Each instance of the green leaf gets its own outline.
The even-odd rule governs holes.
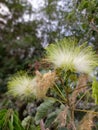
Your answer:
[[[57,118],[61,111],[62,112],[64,110],[65,106],[63,105],[62,104],[59,108],[54,111],[48,114],[50,115],[47,116],[47,120],[46,118],[45,124],[46,128],[48,128],[52,126],[53,125],[54,126],[55,125],[56,126],[59,122]]]
[[[2,113],[6,113],[8,111],[5,109],[1,110],[0,111],[0,116],[1,114]]]
[[[47,119],[46,120],[45,125],[47,128],[51,126],[51,125],[54,121],[56,118],[58,114],[56,110],[55,112],[50,113]]]
[[[47,100],[46,100],[38,107],[37,112],[35,118],[36,123],[39,123],[41,119],[42,119],[46,116],[48,112],[51,108],[51,105],[52,107],[55,102],[55,100],[50,99],[52,100],[49,99]]]
[[[10,130],[14,130],[13,124],[9,119],[8,123],[9,127]]]
[[[88,3],[90,2],[83,0],[79,6],[79,8],[78,6],[79,10],[82,10],[88,7]]]
[[[7,111],[7,110],[4,109],[0,111],[0,120],[2,120],[5,115]]]
[[[18,116],[18,114],[14,113],[13,118],[14,122],[13,123],[15,130],[24,130],[21,124],[21,122]]]
[[[95,103],[98,104],[98,81],[95,79],[94,78],[92,85],[92,96],[95,100]]]

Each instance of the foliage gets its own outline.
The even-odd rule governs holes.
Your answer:
[[[45,118],[45,117],[48,112],[49,111],[51,111],[51,109],[49,110],[50,107],[52,108],[52,107],[55,102],[55,100],[49,99],[47,100],[46,100],[37,108],[37,112],[35,118],[35,120],[37,123],[41,121],[40,120]]]
[[[89,0],[88,1],[84,0],[81,1],[73,0],[74,6],[73,4],[73,9],[71,11],[67,16],[67,22],[68,20],[67,24],[70,28],[71,26],[72,35],[77,37],[79,39],[79,43],[81,44],[85,41],[88,41],[88,43],[94,45],[96,50],[98,48],[97,44],[97,40],[98,40],[96,36],[97,36],[98,30],[97,32],[98,17],[97,13],[98,9],[98,1],[94,0],[91,1]]]
[[[4,110],[0,110],[0,129],[3,130],[18,130],[16,129],[20,130],[24,130],[21,124],[20,120],[18,116],[18,113],[13,111],[12,109],[7,110],[3,109]]]
[[[30,116],[26,116],[28,117],[24,118],[23,122],[22,120],[22,125],[25,130],[34,130],[32,129],[36,130],[40,130],[40,127],[35,125],[34,126],[34,121],[32,117]]]

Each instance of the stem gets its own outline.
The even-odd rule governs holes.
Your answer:
[[[65,89],[66,96],[67,100],[67,104],[70,108],[71,107],[70,104],[69,94],[67,90]]]
[[[71,115],[71,119],[70,119],[72,127],[73,130],[76,130],[76,128],[74,120],[74,111],[75,105],[73,105],[71,104],[71,100],[70,100],[68,91],[65,89],[66,96],[67,100],[67,104],[69,108]]]
[[[71,119],[72,129],[75,130],[76,130],[76,128],[74,120],[74,108],[72,107],[70,108],[71,114]]]
[[[81,100],[87,93],[87,92],[91,90],[91,88],[87,90],[83,95],[77,102],[75,105],[76,107],[78,105]]]
[[[75,109],[75,111],[85,112],[88,113],[86,112],[92,113],[98,115],[98,112],[87,110]]]
[[[74,91],[76,91],[82,88],[86,88],[87,86],[82,85],[77,88],[76,87]]]
[[[59,95],[66,103],[67,101],[65,97],[61,91],[55,83],[55,86],[59,93]]]
[[[40,122],[40,124],[41,130],[45,130],[44,123],[42,119]]]
[[[64,105],[65,102],[64,101],[60,99],[61,100],[51,97],[44,97],[47,99],[51,99],[56,101],[63,105]]]

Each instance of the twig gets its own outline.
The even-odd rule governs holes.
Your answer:
[[[83,88],[86,88],[88,86],[82,85],[78,87],[79,86],[77,86],[74,91],[76,91]]]
[[[43,120],[41,120],[40,123],[41,130],[46,130],[44,124]]]
[[[88,112],[91,113],[98,115],[98,112],[87,110],[75,109],[75,111],[85,112],[88,113]]]
[[[54,83],[55,87],[59,93],[60,95],[59,96],[66,102],[67,101],[65,97],[59,88],[56,84],[55,85]]]
[[[75,106],[77,106],[81,100],[87,93],[87,92],[91,90],[91,88],[87,90],[80,99],[76,102]]]

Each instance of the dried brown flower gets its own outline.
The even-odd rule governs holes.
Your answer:
[[[48,89],[52,87],[54,83],[56,74],[54,73],[56,72],[53,72],[49,71],[49,72],[42,75],[42,74],[37,71],[36,74],[36,79],[35,79],[37,83],[36,90],[36,96],[39,100],[40,99],[45,97],[48,90]]]

